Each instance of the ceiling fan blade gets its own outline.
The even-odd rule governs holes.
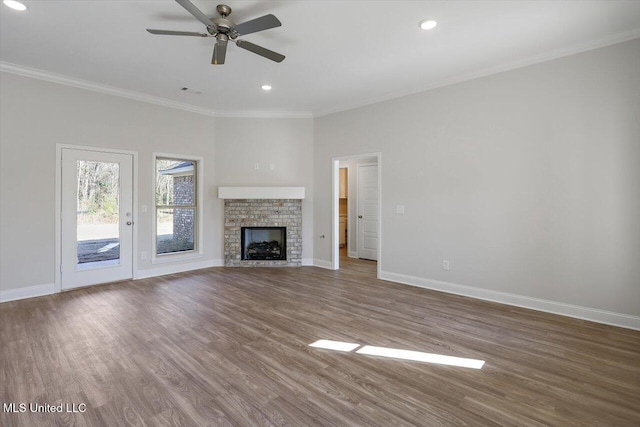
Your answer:
[[[240,35],[245,35],[269,29],[281,26],[281,22],[272,14],[270,14],[236,25],[234,29]]]
[[[273,51],[267,49],[258,45],[248,42],[244,40],[236,40],[236,45],[239,47],[259,55],[276,62],[282,62],[285,58],[285,56]]]
[[[214,25],[210,18],[208,17],[194,5],[188,0],[174,0],[179,4],[195,17],[207,27]]]
[[[203,33],[194,32],[176,31],[165,30],[147,29],[148,32],[152,34],[163,35],[167,35],[188,36],[209,37],[210,35]]]
[[[212,60],[212,65],[221,65],[225,63],[226,53],[227,47],[227,43],[216,43],[214,47],[214,50]]]

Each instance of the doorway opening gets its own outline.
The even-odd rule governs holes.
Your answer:
[[[332,158],[333,174],[332,255],[332,269],[340,269],[341,263],[345,267],[363,267],[365,262],[369,264],[376,263],[376,276],[380,277],[381,265],[381,153],[364,154]]]

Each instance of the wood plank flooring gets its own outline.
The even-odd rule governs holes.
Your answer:
[[[640,426],[640,332],[633,331],[376,280],[374,262],[343,259],[340,272],[313,268],[215,268],[157,278],[111,284],[22,301],[0,304],[0,403],[86,403],[87,411],[79,414],[0,413],[0,426],[92,425],[97,426],[141,425],[154,426],[400,426]],[[486,360],[481,370],[381,358],[312,348],[307,346],[319,338]]]

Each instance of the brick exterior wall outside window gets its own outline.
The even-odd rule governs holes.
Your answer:
[[[194,242],[195,221],[195,213],[193,208],[185,209],[175,208],[173,219],[173,227],[174,239],[192,243]],[[179,205],[183,204],[188,205],[195,204],[195,196],[194,192],[195,188],[193,175],[174,177],[173,184],[174,204]]]

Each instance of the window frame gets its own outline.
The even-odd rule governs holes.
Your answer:
[[[153,153],[152,164],[152,199],[153,203],[152,208],[152,243],[151,260],[152,264],[198,258],[203,255],[202,247],[203,235],[203,216],[202,212],[203,198],[203,178],[204,160],[202,157],[182,154],[168,153]],[[194,162],[195,166],[194,191],[194,205],[158,205],[156,200],[157,188],[157,160],[166,160],[187,161]],[[194,225],[194,250],[157,254],[157,231],[158,209],[175,209],[180,208],[194,209],[195,216]]]

